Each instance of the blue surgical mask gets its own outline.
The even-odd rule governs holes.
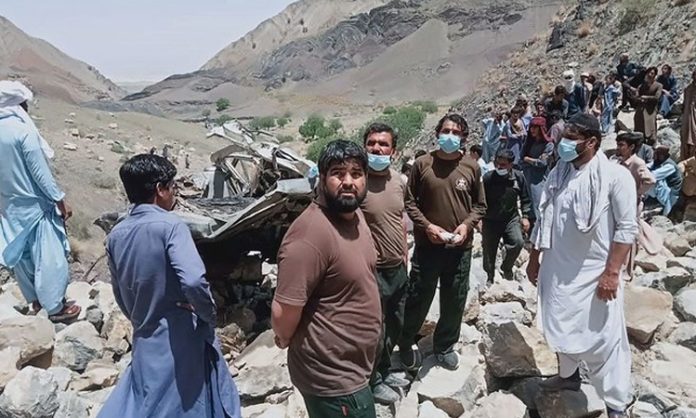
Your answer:
[[[461,140],[459,136],[451,134],[441,134],[438,138],[438,143],[440,150],[448,154],[456,152],[460,149]]]
[[[495,169],[496,173],[500,176],[507,176],[509,172],[509,170],[507,169]]]
[[[368,154],[368,166],[373,170],[378,172],[382,171],[386,169],[390,166],[391,159],[391,155],[384,155]]]
[[[565,162],[571,162],[579,157],[579,155],[576,148],[577,144],[576,142],[566,138],[562,138],[558,146],[558,154],[560,159]]]

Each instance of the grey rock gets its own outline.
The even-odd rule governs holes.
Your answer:
[[[103,326],[103,321],[104,315],[102,311],[100,310],[98,306],[93,306],[88,308],[85,315],[85,320],[94,326],[97,331],[100,332]]]
[[[636,255],[635,264],[640,267],[646,272],[657,272],[666,269],[668,266],[668,257],[672,257],[671,253],[667,256],[663,254],[650,255],[643,251],[639,251],[637,257]]]
[[[55,334],[53,325],[48,319],[38,316],[21,316],[3,319],[0,323],[0,350],[10,347],[18,347],[20,350],[20,366],[26,364],[32,360],[50,351],[54,346],[54,340]]]
[[[674,266],[658,272],[652,272],[640,275],[635,278],[633,283],[637,285],[654,288],[667,291],[674,294],[690,283],[693,279],[693,275],[688,271],[682,267]]]
[[[552,393],[541,392],[537,395],[536,400],[537,410],[541,418],[568,418],[597,417],[602,415],[606,410],[606,406],[595,390],[591,385],[583,384],[580,391],[576,392],[572,391],[564,391]]]
[[[107,318],[101,331],[101,337],[106,339],[105,349],[117,356],[122,356],[130,350],[132,345],[132,324],[121,311],[114,311]]]
[[[481,302],[485,304],[490,304],[506,302],[517,302],[524,306],[527,300],[524,290],[519,282],[508,280],[501,280],[494,283],[491,287],[486,290],[481,298]]]
[[[53,418],[90,418],[91,412],[97,408],[97,405],[79,396],[74,392],[63,392],[58,395],[59,407]]]
[[[65,296],[67,300],[72,301],[79,305],[82,309],[78,318],[78,320],[84,320],[90,307],[95,306],[95,302],[91,299],[92,288],[90,284],[86,282],[72,282],[68,284]]]
[[[21,370],[7,385],[0,398],[0,416],[16,418],[51,418],[59,407],[58,398],[58,385],[50,372],[29,366]]]
[[[696,352],[696,323],[692,322],[684,322],[677,325],[673,332],[669,336],[668,341],[674,344],[680,345],[690,349]]]
[[[680,317],[686,321],[696,322],[696,288],[685,288],[678,292],[675,297],[675,311]]]
[[[639,401],[651,404],[660,411],[666,411],[677,407],[680,399],[679,397],[664,390],[641,376],[634,376],[634,391]]]
[[[418,418],[449,418],[448,414],[435,406],[431,401],[427,401],[419,405],[418,410]]]
[[[668,412],[663,416],[666,418],[696,418],[696,409],[692,408],[678,408]]]
[[[54,353],[54,366],[63,366],[78,372],[82,372],[90,361],[101,357],[104,346],[103,340],[99,336],[93,325],[87,322],[81,321],[70,325],[56,336],[56,343]]]
[[[51,367],[46,370],[51,373],[58,385],[58,391],[66,391],[71,381],[79,375],[66,367]]]
[[[666,263],[666,267],[681,267],[689,271],[692,275],[696,275],[696,258],[686,257],[675,257],[667,260]]]
[[[659,410],[652,404],[645,402],[637,401],[633,407],[631,412],[633,418],[653,418],[662,416]]]
[[[626,286],[624,290],[624,304],[626,323],[629,336],[642,344],[647,344],[672,310],[672,296],[670,293],[640,286]]]
[[[479,401],[479,403],[470,416],[473,418],[497,418],[501,416],[501,412],[508,418],[529,418],[526,405],[514,395],[498,391],[493,393]]]
[[[664,238],[664,246],[674,254],[675,256],[680,257],[685,255],[691,250],[691,246],[687,239],[683,237],[676,233],[668,233]]]
[[[505,302],[501,303],[493,303],[482,306],[479,317],[479,321],[484,327],[488,324],[499,324],[509,322],[518,322],[529,325],[532,321],[531,316],[524,308],[522,304],[518,302]]]
[[[537,409],[535,401],[537,395],[541,389],[539,385],[544,379],[540,377],[532,377],[530,378],[525,378],[517,381],[510,387],[509,391],[524,403],[528,409],[533,410]]]
[[[119,369],[113,364],[103,360],[96,360],[91,362],[90,362],[85,370],[78,378],[73,380],[70,385],[70,389],[77,391],[89,391],[101,389],[113,386],[116,382],[119,376]]]
[[[0,350],[0,394],[8,382],[12,380],[19,372],[19,365],[21,357],[21,350],[17,347],[7,347],[4,349]]]
[[[260,335],[247,347],[235,361],[236,366],[241,370],[235,380],[240,396],[244,400],[262,400],[270,395],[283,392],[293,388],[287,368],[286,351],[275,347],[273,331],[269,330]]]
[[[653,217],[650,222],[650,225],[656,230],[663,236],[671,232],[675,231],[675,227],[673,222],[665,216],[659,215]]]
[[[556,355],[551,352],[542,335],[536,328],[531,328],[515,322],[508,322],[503,324],[492,323],[486,325],[483,331],[483,352],[492,375],[499,378],[508,377],[519,377],[548,376],[556,374],[558,370]]]

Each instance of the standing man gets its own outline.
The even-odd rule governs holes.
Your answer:
[[[483,267],[488,276],[488,283],[493,285],[498,246],[502,238],[505,248],[505,254],[501,267],[502,277],[507,280],[513,280],[513,273],[512,268],[524,245],[523,232],[528,234],[530,226],[530,219],[533,215],[528,188],[523,173],[513,168],[514,155],[508,150],[499,150],[495,160],[495,170],[483,175],[483,181],[488,208],[482,222],[482,235]],[[520,218],[519,206],[523,214]]]
[[[205,267],[197,251],[189,229],[178,217],[170,213],[176,200],[176,167],[162,156],[142,154],[133,157],[122,166],[119,173],[130,202],[135,205],[127,218],[115,226],[107,238],[107,251],[115,300],[133,326],[133,347],[132,360],[99,414],[99,418],[136,417],[157,417],[196,418],[201,417],[240,418],[239,396],[215,336],[216,310],[205,276]]]
[[[369,126],[363,136],[364,144],[368,159],[367,196],[360,206],[370,229],[378,254],[376,279],[379,287],[383,317],[383,335],[371,381],[372,391],[377,402],[389,405],[399,400],[400,396],[392,387],[408,387],[409,381],[390,373],[391,354],[402,331],[408,278],[406,263],[408,255],[405,227],[403,220],[406,185],[401,179],[399,173],[390,167],[392,159],[396,153],[397,135],[390,126],[380,123],[374,123]]]
[[[681,151],[680,160],[683,161],[689,158],[696,156],[696,69],[692,73],[692,78],[691,82],[684,91],[684,103],[682,116],[681,135]]]
[[[369,383],[381,334],[382,320],[379,289],[375,276],[377,254],[370,230],[359,207],[367,194],[366,181],[368,165],[366,152],[353,142],[338,140],[328,144],[319,160],[319,185],[316,199],[293,223],[284,238],[279,251],[278,285],[272,305],[272,324],[278,347],[288,347],[288,365],[292,382],[303,395],[310,418],[341,417],[374,418],[376,414],[373,395]]]
[[[619,59],[619,63],[616,68],[617,74],[617,79],[622,85],[622,98],[621,109],[625,109],[628,104],[628,91],[627,86],[623,84],[637,74],[639,69],[636,64],[630,62],[630,58],[628,53],[622,53]]]
[[[587,114],[579,114],[570,120],[558,150],[560,161],[548,176],[541,203],[541,216],[535,226],[532,240],[534,244],[527,270],[530,281],[539,286],[540,320],[546,339],[559,358],[559,375],[542,382],[542,389],[549,391],[580,389],[579,364],[586,363],[591,382],[607,406],[610,418],[627,417],[625,411],[632,399],[631,376],[631,353],[628,341],[623,310],[622,267],[637,236],[636,190],[633,178],[627,170],[609,161],[600,149],[601,133],[598,120]],[[543,251],[543,258],[540,266],[540,255]]]
[[[56,322],[67,322],[77,318],[82,310],[79,306],[66,303],[64,299],[69,279],[68,257],[69,247],[64,224],[72,215],[72,210],[65,200],[65,194],[58,186],[47,162],[54,152],[41,136],[28,113],[28,104],[34,96],[22,83],[11,81],[0,81],[0,154],[3,160],[0,164],[0,264],[12,270],[25,299],[37,312],[43,308],[47,311],[50,320]]]
[[[501,142],[501,136],[505,127],[506,123],[503,119],[503,112],[491,110],[491,114],[489,117],[482,119],[482,126],[484,130],[482,141],[482,153],[481,157],[485,163],[489,163],[494,159]]]
[[[563,74],[563,79],[565,83],[566,95],[565,99],[568,101],[568,112],[567,117],[571,118],[578,113],[584,112],[587,106],[585,87],[582,83],[577,83],[575,79],[575,74],[573,70],[566,70]]]
[[[459,358],[453,347],[459,338],[468,288],[472,244],[474,228],[485,213],[486,209],[485,195],[480,176],[480,170],[476,162],[464,156],[460,150],[460,145],[468,135],[468,124],[461,115],[451,114],[440,119],[436,129],[439,149],[417,159],[411,172],[405,210],[414,223],[415,246],[410,277],[411,286],[406,305],[404,327],[399,344],[401,361],[407,370],[417,370],[421,363],[420,354],[411,347],[424,321],[440,280],[440,317],[434,333],[434,352],[439,365],[452,371],[458,367]]]
[[[656,67],[650,67],[646,70],[643,82],[638,88],[633,88],[629,86],[634,95],[628,100],[635,109],[634,120],[634,130],[641,132],[645,135],[645,140],[646,144],[651,146],[655,143],[657,136],[657,116],[659,108],[659,102],[662,95],[662,85],[656,79],[658,71]]]

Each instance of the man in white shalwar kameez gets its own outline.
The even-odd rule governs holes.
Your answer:
[[[539,323],[548,342],[559,358],[559,375],[542,382],[542,390],[580,390],[580,365],[585,365],[591,383],[605,403],[610,418],[627,417],[626,410],[633,398],[631,380],[631,355],[625,325],[621,271],[638,233],[635,183],[629,171],[609,161],[600,150],[601,132],[597,119],[581,113],[570,119],[558,148],[560,161],[549,175],[541,200],[540,208],[541,216],[535,227],[532,238],[534,245],[527,271],[529,279],[539,287]]]
[[[58,186],[47,162],[53,155],[53,151],[39,133],[27,112],[27,107],[33,96],[31,92],[18,81],[0,81],[0,154],[2,158],[0,165],[0,264],[12,270],[24,297],[36,310],[45,309],[53,322],[64,322],[76,318],[80,312],[80,306],[66,303],[64,299],[69,274],[66,255],[69,249],[64,222],[72,213],[64,199],[65,195]]]

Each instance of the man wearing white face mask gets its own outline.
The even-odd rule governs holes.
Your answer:
[[[538,319],[548,342],[559,357],[559,375],[542,382],[542,389],[547,391],[580,390],[579,364],[587,365],[588,377],[607,407],[609,418],[627,417],[625,410],[632,401],[631,375],[631,353],[627,337],[623,308],[622,269],[638,232],[636,209],[636,185],[629,171],[611,161],[600,151],[601,131],[598,120],[587,114],[578,114],[569,121],[558,147],[559,161],[548,177],[540,202],[540,215],[532,235],[533,248],[527,270],[530,281],[538,285],[540,306]]]
[[[525,177],[521,171],[513,169],[514,154],[509,150],[499,150],[495,158],[495,170],[487,173],[483,177],[483,181],[488,207],[482,222],[482,235],[483,267],[488,276],[488,283],[492,284],[494,280],[496,256],[501,238],[505,246],[505,256],[501,265],[502,276],[507,280],[513,280],[512,268],[524,245],[523,232],[528,234],[530,226],[530,220],[533,216],[531,202]],[[518,208],[521,208],[522,217]]]
[[[460,150],[463,141],[468,135],[468,126],[464,118],[456,114],[450,114],[440,120],[436,129],[439,149],[418,158],[415,162],[410,174],[406,204],[406,210],[414,225],[415,246],[410,277],[411,282],[406,304],[404,326],[399,344],[401,362],[407,370],[417,370],[420,365],[420,354],[413,349],[417,334],[425,319],[439,282],[440,286],[440,318],[436,327],[433,340],[434,353],[439,366],[452,370],[458,367],[459,358],[454,349],[459,337],[468,288],[473,232],[475,227],[486,211],[485,197],[478,164],[470,158],[465,157]]]
[[[569,105],[568,110],[568,118],[571,118],[575,115],[585,111],[587,102],[584,85],[575,81],[575,75],[573,70],[568,70],[563,73],[563,78],[567,94],[566,99]]]
[[[389,372],[391,363],[390,358],[403,325],[408,277],[406,263],[408,253],[405,228],[403,222],[404,204],[406,193],[406,185],[401,181],[400,174],[390,167],[392,159],[396,152],[397,135],[390,126],[380,123],[374,123],[367,128],[363,136],[365,149],[368,157],[367,195],[362,203],[361,208],[371,232],[378,255],[376,278],[379,286],[383,317],[383,326],[382,339],[379,347],[371,380],[371,386],[375,400],[382,404],[392,404],[398,401],[400,396],[392,387],[406,387],[410,382]]]

